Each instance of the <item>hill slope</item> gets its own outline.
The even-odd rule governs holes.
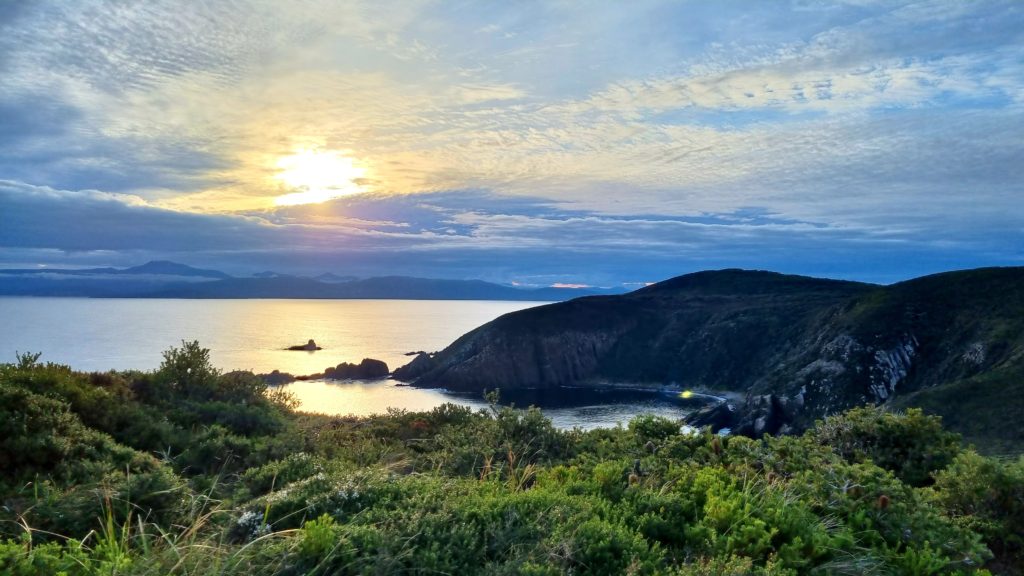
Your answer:
[[[817,418],[860,404],[920,405],[943,414],[951,424],[975,439],[1024,444],[1024,433],[1006,424],[995,429],[987,424],[990,413],[1024,414],[1024,268],[994,268],[939,274],[886,287],[753,271],[727,270],[684,275],[622,296],[589,297],[508,314],[463,336],[432,359],[422,359],[414,371],[400,369],[396,375],[422,385],[465,390],[621,383],[641,383],[732,392],[742,399],[730,413],[725,406],[705,420],[755,435],[804,429]],[[967,400],[976,393],[987,400],[961,414],[949,399]],[[1000,404],[989,413],[991,401]]]

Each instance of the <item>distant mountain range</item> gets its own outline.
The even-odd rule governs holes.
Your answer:
[[[943,416],[947,424],[987,451],[1019,451],[1024,444],[1024,430],[1019,423],[1024,410],[1024,266],[949,272],[884,286],[742,270],[709,271],[681,276],[623,295],[582,298],[507,314],[464,335],[437,355],[422,354],[394,376],[421,386],[467,391],[570,386],[646,385],[709,391],[731,399],[693,421],[752,435],[803,430],[822,417],[862,404],[880,404],[897,408],[920,407]]]
[[[136,276],[147,275],[223,279],[231,278],[231,276],[221,271],[201,269],[169,261],[150,261],[143,265],[122,269],[109,267],[84,269],[53,269],[49,268],[35,269],[0,269],[0,275],[42,277],[55,275],[87,277],[94,276]]]
[[[620,293],[626,289],[521,288],[474,280],[427,279],[401,276],[378,277],[365,279],[326,273],[313,277],[296,276],[267,271],[247,277],[234,277],[221,271],[196,268],[171,261],[153,261],[142,265],[123,269],[111,268],[73,269],[0,269],[0,296],[44,296],[221,299],[239,298],[390,299],[560,301],[586,295]]]

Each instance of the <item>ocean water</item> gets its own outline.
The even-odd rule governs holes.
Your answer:
[[[0,362],[14,362],[16,352],[42,352],[41,360],[56,362],[87,371],[138,369],[151,371],[159,366],[163,351],[186,340],[196,340],[211,351],[211,361],[222,370],[282,371],[298,375],[322,372],[326,367],[371,357],[385,361],[392,369],[412,359],[407,352],[440,350],[463,334],[503,314],[544,304],[540,302],[375,300],[257,300],[91,299],[81,298],[0,298]],[[536,404],[559,426],[590,428],[624,423],[640,412],[678,418],[693,409],[695,402],[659,391],[569,389],[559,391],[504,393],[501,401],[523,407]],[[390,380],[359,382],[303,381],[286,386],[298,397],[302,410],[337,415],[368,415],[393,409],[428,410],[447,401],[484,409],[483,398],[401,386]],[[286,351],[286,346],[303,343],[312,338],[324,349],[314,352]]]

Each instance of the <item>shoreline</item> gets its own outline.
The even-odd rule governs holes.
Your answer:
[[[740,401],[744,398],[739,392],[712,390],[705,388],[685,388],[675,384],[665,384],[596,381],[573,384],[554,386],[525,386],[508,389],[512,391],[535,391],[569,389],[594,390],[629,390],[641,392],[664,393],[680,395],[687,394],[686,398],[706,398],[715,400],[717,404],[733,401]],[[484,393],[488,389],[472,390],[455,390],[441,386],[419,386],[412,382],[406,382],[395,380],[398,386],[410,387],[420,389],[429,389],[456,394],[471,394],[475,392]]]

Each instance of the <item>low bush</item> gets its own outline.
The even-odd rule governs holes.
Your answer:
[[[1024,457],[1014,461],[1002,461],[983,457],[972,451],[961,453],[946,469],[938,472],[935,487],[936,498],[948,515],[960,524],[983,536],[995,555],[995,562],[1003,573],[1024,574]]]
[[[850,462],[870,460],[881,467],[892,471],[901,479],[914,486],[924,486],[933,483],[933,472],[946,468],[962,449],[959,435],[942,429],[941,418],[925,415],[920,409],[909,409],[903,414],[890,413],[880,408],[865,407],[853,409],[843,414],[830,417],[817,423],[811,435],[820,442],[830,447]]]

